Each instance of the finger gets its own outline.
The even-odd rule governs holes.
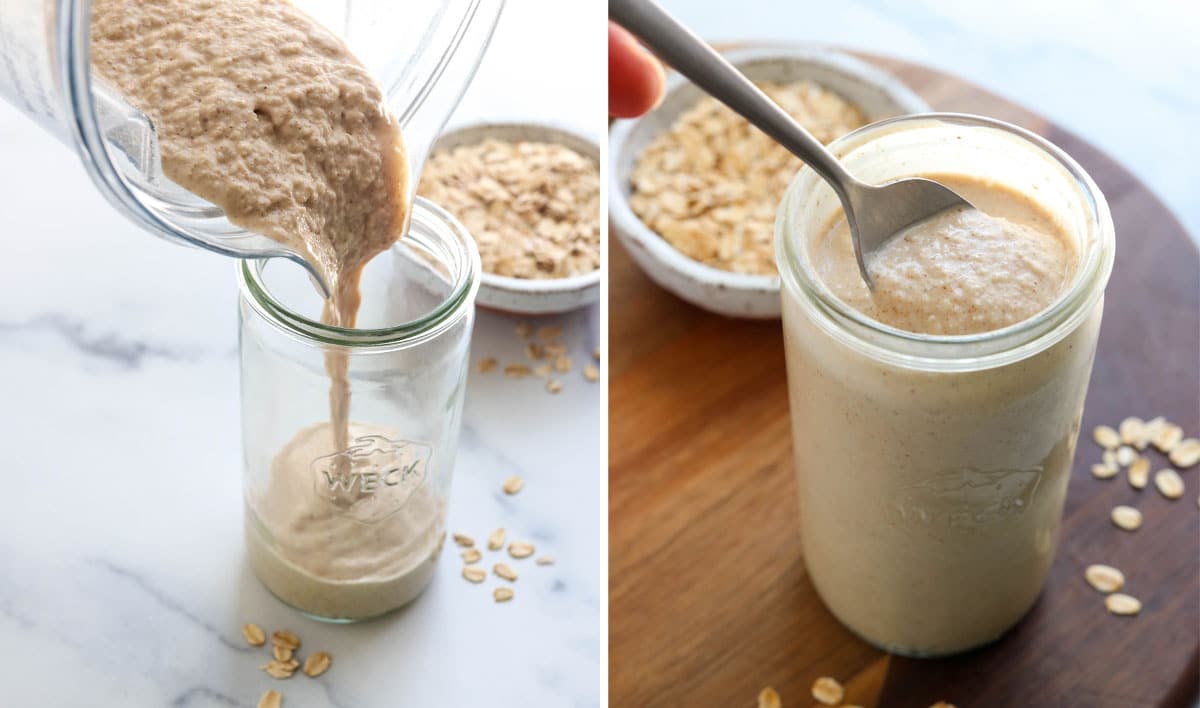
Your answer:
[[[636,117],[654,108],[662,98],[665,82],[665,77],[661,64],[626,31],[610,22],[609,27],[609,114],[619,117]]]

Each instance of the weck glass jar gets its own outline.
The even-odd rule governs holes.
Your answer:
[[[776,221],[776,254],[783,283],[783,317],[803,550],[809,575],[826,605],[849,629],[888,651],[915,656],[945,655],[993,641],[1022,617],[1034,603],[1051,566],[1087,386],[1101,320],[1103,293],[1114,259],[1114,231],[1107,203],[1092,179],[1068,155],[1038,136],[999,121],[962,115],[932,114],[878,122],[839,139],[829,147],[858,178],[874,184],[913,175],[955,175],[1009,188],[1034,202],[1075,244],[1078,261],[1073,281],[1053,305],[1024,321],[979,335],[935,336],[902,331],[876,322],[838,300],[818,277],[808,246],[841,209],[834,192],[808,168],[800,172],[783,199]]]
[[[345,329],[320,323],[322,300],[302,270],[283,260],[240,262],[240,346],[246,546],[250,564],[263,584],[282,601],[319,620],[352,621],[375,617],[413,601],[430,581],[445,538],[445,517],[459,431],[480,262],[473,239],[453,217],[429,201],[416,200],[409,233],[392,248],[370,262],[362,275],[363,300],[356,329]],[[331,415],[332,403],[348,396],[348,414],[341,423]],[[341,360],[346,365],[346,387],[338,387],[329,376]]]

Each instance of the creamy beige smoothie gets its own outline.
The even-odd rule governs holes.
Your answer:
[[[1066,295],[1078,279],[1082,235],[1064,226],[1062,215],[1018,187],[971,174],[923,173],[957,190],[981,210],[948,213],[903,232],[867,264],[877,288],[868,291],[859,273],[841,211],[790,234],[811,264],[807,276],[793,262],[780,269],[807,279],[810,290],[790,284],[784,287],[783,314],[804,555],[808,572],[822,599],[839,619],[864,638],[891,651],[918,656],[954,653],[991,641],[1015,623],[1034,603],[1051,565],[1102,309],[1094,300],[1046,344],[1014,341],[1013,351],[968,342],[934,344],[888,333],[886,328],[930,335],[981,335],[1036,318]],[[865,327],[816,304],[837,299],[879,324]]]
[[[365,263],[394,244],[406,227],[409,215],[407,162],[399,124],[387,110],[382,89],[339,38],[284,0],[95,0],[92,23],[92,57],[95,70],[155,123],[165,176],[220,207],[234,224],[272,238],[306,257],[332,288],[321,318],[324,323],[352,329],[360,303],[359,280]],[[349,420],[348,358],[344,350],[332,349],[325,357],[330,380],[330,423],[302,430],[274,461],[266,494],[248,499],[250,556],[260,577],[276,595],[309,612],[334,617],[364,617],[404,603],[428,580],[443,517],[442,503],[425,490],[416,490],[405,509],[373,528],[340,514],[313,492],[313,459],[347,449],[357,437]]]

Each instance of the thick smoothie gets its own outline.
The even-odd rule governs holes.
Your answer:
[[[867,265],[878,287],[870,292],[861,280],[844,220],[831,193],[819,197],[820,186],[788,196],[781,211],[779,239],[792,238],[808,260],[807,269],[788,258],[779,264],[784,275],[783,314],[803,548],[807,570],[822,599],[841,621],[869,641],[894,652],[919,656],[955,653],[993,640],[1011,626],[1034,604],[1052,560],[1102,310],[1099,292],[1056,325],[1028,334],[1001,334],[1002,329],[1041,315],[1077,286],[1084,234],[1063,225],[1088,204],[1054,205],[1013,186],[979,176],[936,171],[908,173],[935,178],[964,195],[984,212],[951,212],[904,232]],[[892,134],[900,148],[943,164],[970,150],[952,131],[931,131],[928,139]],[[824,305],[832,296],[879,324],[866,327]],[[868,163],[899,171],[910,166],[881,147]],[[939,335],[996,334],[996,342],[937,341]],[[1061,169],[1046,167],[1047,179],[1061,180]],[[888,328],[932,336],[915,339]],[[785,234],[785,226],[800,223],[806,228]],[[1061,184],[1064,195],[1075,185]]]

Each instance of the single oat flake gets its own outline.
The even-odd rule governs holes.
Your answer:
[[[1115,525],[1124,530],[1131,531],[1137,530],[1142,525],[1142,515],[1140,511],[1132,506],[1121,505],[1114,508],[1111,513],[1111,519]]]
[[[264,631],[257,624],[247,623],[242,628],[243,635],[247,643],[252,646],[261,646],[265,643],[266,639]]]
[[[837,680],[831,677],[821,677],[816,680],[813,685],[811,691],[813,698],[819,702],[826,705],[839,705],[842,701],[844,697],[844,688]]]
[[[301,642],[297,635],[288,630],[280,630],[272,633],[272,643],[276,646],[282,646],[294,650],[300,647]]]
[[[482,567],[475,565],[464,567],[462,574],[465,579],[473,583],[482,583],[486,578],[486,572]]]
[[[1164,469],[1157,472],[1154,479],[1155,486],[1162,495],[1167,498],[1173,500],[1182,497],[1184,490],[1184,483],[1180,475],[1172,469]]]
[[[1105,599],[1105,605],[1109,612],[1113,614],[1126,616],[1139,614],[1142,606],[1140,601],[1133,597],[1122,593],[1114,593],[1109,595]]]
[[[540,566],[547,566],[555,564],[555,560],[552,556],[544,555],[536,558],[536,564]]]
[[[463,551],[462,556],[463,561],[468,564],[472,564],[478,562],[482,556],[481,552],[478,549],[470,548]]]
[[[514,592],[511,588],[503,587],[499,587],[494,590],[493,594],[495,602],[500,603],[510,601],[514,596]]]
[[[305,661],[302,670],[309,678],[315,678],[323,674],[330,668],[332,661],[331,655],[326,652],[318,652],[309,656]]]
[[[1149,459],[1144,457],[1139,457],[1128,467],[1128,479],[1131,486],[1136,489],[1142,489],[1146,486],[1149,476],[1151,464]]]
[[[288,679],[292,677],[296,669],[299,665],[299,662],[293,658],[285,662],[274,660],[260,667],[269,675],[277,679]]]
[[[494,565],[493,571],[497,576],[514,583],[518,578],[518,573],[505,563],[498,563]]]
[[[283,699],[281,694],[273,690],[267,690],[260,699],[257,705],[257,708],[281,708]]]
[[[511,495],[517,494],[523,487],[523,479],[517,475],[513,475],[507,478],[502,487],[503,490],[506,494]]]
[[[760,692],[758,696],[758,708],[781,708],[782,704],[781,699],[777,691],[772,687],[765,687]]]
[[[497,365],[497,359],[490,357],[479,361],[478,366],[478,373],[487,373],[496,369]]]
[[[514,378],[524,378],[530,376],[532,372],[529,366],[522,364],[510,364],[505,367],[505,375]]]
[[[1139,448],[1144,449],[1146,442],[1145,432],[1146,426],[1145,422],[1139,418],[1131,416],[1122,421],[1118,428],[1119,435],[1123,444]]]
[[[453,536],[455,543],[461,547],[473,547],[475,543],[474,539],[469,535],[461,533],[454,533]]]
[[[1121,439],[1117,431],[1108,426],[1100,425],[1093,430],[1093,437],[1096,443],[1106,449],[1115,449],[1121,444]]]
[[[1115,477],[1119,471],[1117,467],[1105,464],[1093,464],[1091,468],[1091,472],[1094,477],[1098,479],[1109,479]]]
[[[535,551],[534,545],[523,541],[513,541],[508,548],[509,553],[513,558],[522,559],[531,556]]]
[[[503,547],[505,543],[506,533],[504,528],[498,528],[491,533],[488,538],[488,550],[498,550]]]
[[[586,380],[590,382],[595,382],[599,380],[599,369],[594,365],[588,362],[583,369],[583,375]]]
[[[1181,441],[1175,445],[1169,454],[1170,461],[1177,467],[1181,469],[1186,469],[1200,463],[1200,439],[1193,438],[1189,438]]]
[[[1111,593],[1119,590],[1124,586],[1125,578],[1121,571],[1111,566],[1100,564],[1094,564],[1087,567],[1085,571],[1085,577],[1088,583],[1095,589],[1104,593]]]
[[[562,391],[563,385],[561,381],[553,379],[547,381],[546,385],[546,389],[549,393],[556,394]]]
[[[1179,444],[1183,439],[1183,430],[1180,426],[1168,423],[1165,423],[1153,438],[1154,446],[1161,452],[1165,454],[1171,453]]]
[[[279,645],[275,645],[272,650],[272,654],[275,660],[281,663],[285,663],[290,662],[293,658],[294,651],[290,647]]]
[[[533,332],[532,326],[527,322],[520,322],[516,325],[515,330],[518,336],[523,339],[528,339]]]

